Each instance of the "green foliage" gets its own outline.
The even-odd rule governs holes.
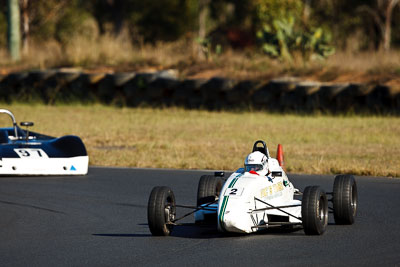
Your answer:
[[[325,30],[319,27],[309,29],[300,23],[301,19],[301,15],[302,5],[301,1],[287,0],[274,0],[270,1],[266,0],[260,0],[258,8],[258,17],[261,30],[257,30],[257,37],[261,45],[263,52],[271,56],[286,60],[291,61],[295,52],[299,52],[305,60],[312,59],[322,59],[334,53],[334,48],[330,45],[331,35]]]
[[[304,33],[302,37],[302,44],[301,49],[304,54],[310,53],[311,59],[323,59],[335,53],[335,48],[331,44],[331,34],[327,31],[323,30],[320,26],[312,31]]]
[[[255,0],[256,2],[257,18],[260,24],[272,25],[275,20],[282,18],[287,18],[292,17],[296,19],[301,18],[302,11],[303,9],[303,5],[301,0]]]
[[[195,40],[197,43],[201,48],[201,50],[204,56],[207,60],[214,59],[215,59],[221,55],[223,51],[223,49],[222,45],[218,43],[213,46],[211,38],[207,38],[203,39],[199,38],[195,38],[197,39]]]
[[[97,26],[94,20],[89,13],[83,10],[72,7],[68,7],[55,25],[55,38],[62,43],[66,43],[70,40],[78,36],[84,36],[85,38],[93,40],[98,36]]]
[[[200,39],[202,38],[196,38],[196,42],[200,45],[202,52],[207,60],[208,59],[209,59],[211,55],[211,42],[210,38]]]
[[[194,18],[196,18],[197,1],[191,0],[149,0],[144,2],[143,9],[136,13],[141,15],[137,23],[143,36],[148,40],[175,40],[187,32],[194,30]]]
[[[388,0],[351,0],[353,1],[342,0],[328,1],[324,0],[322,1],[312,1],[312,15],[310,19],[315,23],[325,28],[329,28],[332,33],[335,46],[342,49],[354,52],[366,49],[378,49],[381,42],[383,32],[379,28],[377,21],[380,18],[384,24],[386,7]],[[393,9],[392,20],[392,46],[399,46],[400,42],[400,27],[397,26],[400,24],[400,6],[398,5]]]
[[[373,49],[378,47],[381,41],[382,33],[373,17],[367,12],[361,12],[360,10],[377,10],[379,18],[384,18],[382,5],[388,1],[368,0],[333,0],[310,1],[310,17],[304,18],[305,0],[209,0],[208,7],[207,30],[214,43],[221,44],[221,49],[216,49],[216,54],[220,53],[223,45],[227,44],[224,29],[238,29],[257,37],[264,52],[271,56],[291,60],[294,53],[300,53],[305,59],[325,58],[334,52],[333,46],[354,51],[368,48]],[[185,37],[194,39],[198,30],[198,0],[82,0],[29,0],[29,39],[46,41],[54,39],[64,44],[78,36],[93,40],[100,34],[110,34],[119,35],[121,31],[128,32],[132,41],[140,43],[147,42],[172,41]],[[0,46],[5,48],[7,41],[7,0],[0,0]],[[392,25],[392,47],[400,46],[400,4],[393,10]],[[217,42],[212,35],[213,31],[221,33]]]
[[[29,8],[30,18],[30,33],[37,39],[45,40],[49,39],[54,38],[56,30],[56,24],[59,18],[60,11],[62,13],[62,8],[61,3],[57,3],[60,1],[54,0],[36,0],[35,4],[31,3]]]
[[[131,34],[132,40],[139,41],[156,42],[160,40],[175,40],[181,37],[188,32],[195,31],[197,6],[197,0],[148,0],[144,1],[140,0],[119,0],[107,1],[103,0],[85,1],[81,0],[84,7],[88,11],[95,17],[99,24],[101,33],[112,31],[118,35],[123,28],[128,29]]]

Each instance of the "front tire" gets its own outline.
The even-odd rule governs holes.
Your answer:
[[[320,235],[325,232],[328,221],[328,203],[326,195],[324,191],[320,187],[316,186],[307,186],[304,191],[302,201],[302,208],[301,212],[302,216],[302,222],[305,234],[308,235]]]
[[[220,178],[210,175],[202,175],[199,181],[197,196],[197,206],[215,201],[219,196],[223,185],[222,181]]]
[[[162,186],[158,186],[153,188],[150,195],[148,203],[148,223],[150,231],[154,236],[167,236],[171,233],[173,226],[172,222],[175,218],[176,212],[175,201],[175,197],[172,190],[168,187]]]
[[[357,210],[357,205],[358,199],[357,188],[354,176],[350,175],[339,175],[335,177],[333,189],[333,203],[334,219],[336,224],[346,224],[350,225],[354,223]]]

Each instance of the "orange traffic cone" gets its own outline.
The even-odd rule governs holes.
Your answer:
[[[284,160],[284,156],[283,149],[281,144],[278,144],[277,151],[277,155],[276,157],[278,161],[280,166],[285,170]]]

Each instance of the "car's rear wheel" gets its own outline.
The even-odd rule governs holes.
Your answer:
[[[148,203],[148,222],[149,228],[152,234],[156,236],[167,236],[171,233],[173,226],[172,222],[175,218],[176,213],[175,198],[173,192],[170,188],[163,186],[159,186],[152,189]]]
[[[354,176],[350,175],[339,175],[335,177],[333,189],[333,207],[334,219],[336,224],[352,224],[354,223],[357,210],[357,205],[358,199],[357,188]]]
[[[306,187],[303,193],[301,215],[302,213],[302,222],[305,234],[310,235],[320,235],[325,232],[328,221],[328,203],[326,195],[324,191],[320,187],[316,186],[310,186]]]
[[[203,175],[200,179],[198,184],[197,201],[197,206],[215,201],[218,198],[222,188],[223,184],[222,180],[221,178],[210,175]]]

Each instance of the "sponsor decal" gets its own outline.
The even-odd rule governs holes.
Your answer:
[[[76,169],[72,164],[70,170],[72,171],[76,171]]]
[[[261,190],[261,196],[262,198],[269,197],[274,196],[272,195],[278,194],[280,191],[280,195],[282,194],[281,192],[284,188],[284,186],[282,182],[278,182],[278,183],[268,186],[262,189]]]

